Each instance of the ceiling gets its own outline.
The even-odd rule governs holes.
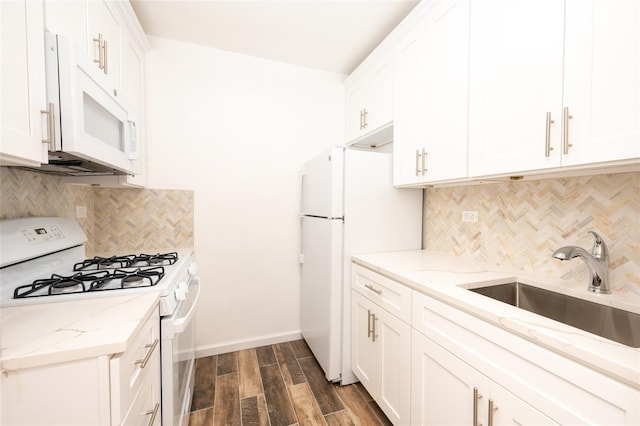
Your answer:
[[[357,66],[412,9],[420,0],[308,0],[284,1],[260,0],[256,1],[232,0],[227,1],[195,0],[170,1],[164,0],[130,0],[133,8],[146,34],[192,43],[277,61],[337,73],[350,74]]]

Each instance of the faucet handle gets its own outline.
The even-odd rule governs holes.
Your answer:
[[[595,258],[602,259],[608,258],[608,250],[606,245],[604,241],[600,235],[594,231],[587,231],[594,236],[594,244],[592,250],[592,254]]]

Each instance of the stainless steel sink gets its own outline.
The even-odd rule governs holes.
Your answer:
[[[506,303],[603,337],[634,348],[640,348],[640,315],[623,310],[587,301],[551,291],[520,283],[515,282],[506,284],[470,289],[472,291],[502,302]]]

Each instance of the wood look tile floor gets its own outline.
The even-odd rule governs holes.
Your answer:
[[[190,426],[263,425],[279,426],[288,425],[367,425],[391,425],[391,423],[360,383],[344,386],[333,384],[327,381],[322,370],[304,340],[288,342],[197,359],[195,385],[190,418]]]

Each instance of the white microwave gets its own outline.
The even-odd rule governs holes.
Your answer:
[[[48,164],[43,164],[41,170],[46,172],[76,176],[91,175],[137,174],[139,170],[138,157],[137,128],[139,120],[138,112],[128,108],[127,103],[117,92],[109,78],[92,62],[87,53],[69,39],[49,32],[45,32],[46,87],[48,110],[44,111],[48,116],[48,130],[49,156]]]

